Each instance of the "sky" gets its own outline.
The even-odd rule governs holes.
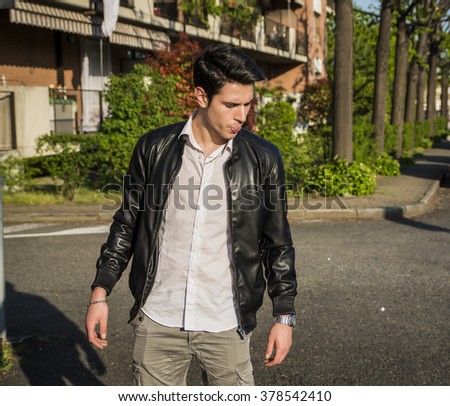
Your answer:
[[[353,0],[354,5],[355,4],[364,10],[369,10],[369,6],[372,5],[377,5],[379,4],[379,0]]]

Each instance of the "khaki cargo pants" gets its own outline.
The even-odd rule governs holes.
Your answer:
[[[141,312],[133,324],[134,332],[133,361],[133,384],[151,386],[181,386],[186,385],[186,378],[191,360],[195,357],[203,370],[204,384],[218,386],[254,386],[253,369],[250,358],[250,336],[242,340],[235,329],[217,333],[184,331],[177,328],[166,327],[155,323]]]

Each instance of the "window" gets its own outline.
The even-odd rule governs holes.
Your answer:
[[[322,13],[322,0],[314,0],[314,12],[320,14]]]
[[[320,32],[320,15],[314,14],[314,39],[318,41],[320,41],[321,37]]]
[[[321,59],[319,58],[314,58],[314,72],[316,75],[320,75],[322,72],[322,66],[323,64]]]

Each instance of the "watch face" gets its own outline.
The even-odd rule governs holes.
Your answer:
[[[296,317],[295,315],[291,315],[289,318],[290,320],[288,321],[290,321],[289,325],[292,325],[290,326],[295,327],[296,323]]]

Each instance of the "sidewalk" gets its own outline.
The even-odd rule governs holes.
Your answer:
[[[377,187],[375,193],[369,196],[349,196],[337,198],[291,199],[289,203],[289,217],[291,221],[303,220],[344,219],[376,219],[410,217],[422,214],[429,208],[430,201],[439,188],[440,183],[444,177],[449,175],[450,163],[450,141],[441,141],[435,147],[424,152],[424,156],[413,165],[402,168],[402,175],[398,177],[389,177],[381,176],[377,177]],[[80,205],[67,203],[62,205],[4,205],[3,211],[4,223],[110,223],[115,210],[112,206],[90,205]]]

